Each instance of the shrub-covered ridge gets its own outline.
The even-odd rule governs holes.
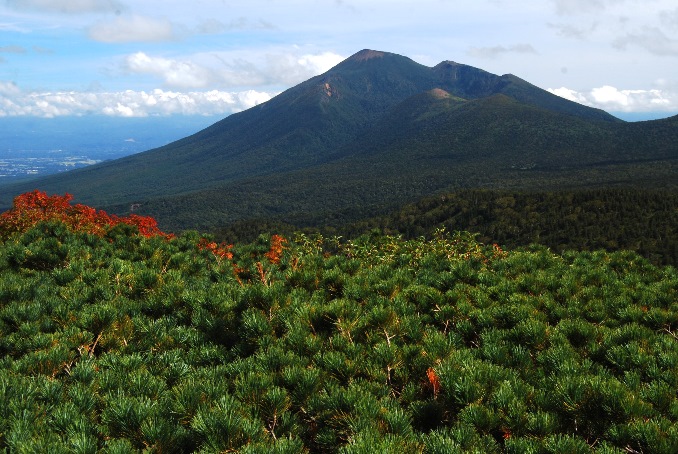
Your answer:
[[[478,243],[470,234],[441,232],[432,240],[408,240],[375,234],[346,242],[299,235],[295,240],[266,236],[248,245],[217,245],[190,231],[178,237],[139,234],[139,228],[122,222],[96,233],[83,232],[61,220],[49,220],[6,236],[0,248],[0,447],[13,452],[338,452],[345,453],[390,452],[614,452],[678,453],[678,272],[673,267],[656,267],[632,252],[568,252],[557,255],[544,248],[510,251]]]

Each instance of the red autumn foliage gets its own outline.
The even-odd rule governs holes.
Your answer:
[[[0,215],[0,237],[6,237],[14,233],[23,233],[40,222],[47,221],[59,221],[64,223],[72,230],[98,235],[103,235],[112,227],[119,224],[125,224],[137,227],[140,235],[147,237],[160,236],[168,238],[172,236],[163,232],[158,228],[156,220],[151,217],[135,215],[120,217],[80,204],[71,205],[73,196],[69,194],[48,196],[44,191],[35,190],[15,197],[13,207]]]
[[[208,250],[220,261],[224,259],[230,260],[234,257],[231,251],[233,245],[229,245],[224,242],[218,244],[215,242],[211,242],[205,238],[201,238],[197,245],[199,250]]]
[[[271,264],[279,264],[284,249],[284,245],[287,241],[284,237],[276,234],[271,237],[271,244],[270,248],[268,252],[264,254]]]
[[[429,383],[433,390],[434,396],[434,398],[437,398],[439,392],[441,387],[439,378],[437,374],[433,368],[428,368],[426,374],[427,372],[427,377],[429,381]]]

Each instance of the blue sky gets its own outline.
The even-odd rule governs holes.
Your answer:
[[[429,66],[449,59],[499,74],[512,73],[540,87],[573,100],[628,116],[665,117],[678,114],[678,4],[673,0],[359,0],[247,0],[0,0],[0,116],[60,116],[103,115],[127,117],[179,114],[224,116],[263,102],[283,90],[324,71],[363,48],[399,53]]]

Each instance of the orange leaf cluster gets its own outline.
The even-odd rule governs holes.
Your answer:
[[[284,249],[284,245],[287,241],[283,236],[275,234],[271,238],[271,244],[270,248],[268,252],[264,254],[271,264],[279,264]]]
[[[45,192],[35,190],[15,197],[13,207],[0,215],[0,237],[5,237],[15,233],[23,233],[40,222],[47,221],[60,221],[67,225],[71,230],[89,233],[97,235],[103,235],[112,227],[121,223],[137,227],[140,234],[146,237],[158,236],[171,237],[160,230],[155,219],[151,217],[132,215],[125,217],[110,215],[103,211],[80,204],[70,205],[73,197],[69,194],[48,196]]]
[[[220,261],[224,259],[230,260],[234,257],[231,251],[233,245],[228,245],[224,242],[218,244],[215,242],[211,242],[205,238],[201,238],[197,245],[199,250],[208,250]]]
[[[433,390],[434,396],[434,398],[437,398],[439,392],[441,387],[439,378],[437,374],[433,368],[428,368],[426,374],[427,372],[427,377],[431,386]]]

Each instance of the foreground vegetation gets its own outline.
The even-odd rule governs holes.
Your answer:
[[[116,218],[67,203],[65,199],[35,196],[0,218],[0,448],[14,452],[215,452],[286,453],[319,452],[364,453],[531,452],[678,453],[678,270],[655,266],[633,252],[552,252],[543,246],[511,251],[479,243],[471,234],[438,232],[430,241],[374,234],[347,241],[299,235],[293,240],[274,235],[236,246],[215,243],[191,231],[175,237],[161,233],[148,218]]]

